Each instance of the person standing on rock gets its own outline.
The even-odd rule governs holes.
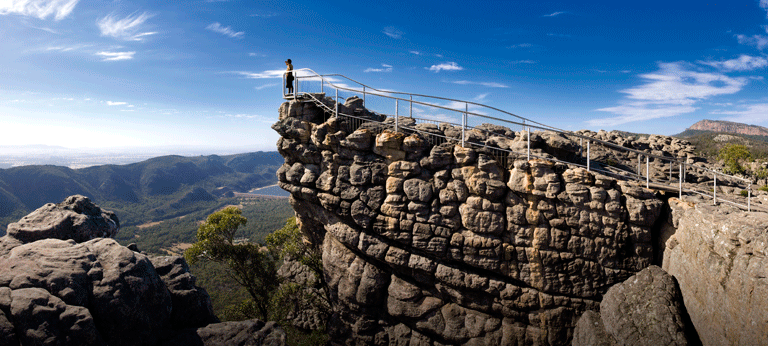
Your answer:
[[[287,59],[285,62],[286,66],[287,64],[286,75],[286,83],[285,87],[289,90],[287,94],[293,94],[293,85],[294,77],[292,72],[293,68],[291,59]]]

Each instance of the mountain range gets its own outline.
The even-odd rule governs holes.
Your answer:
[[[181,209],[185,206],[200,201],[211,201],[217,198],[216,194],[223,194],[229,191],[246,191],[258,187],[274,184],[276,180],[275,171],[285,162],[277,152],[252,152],[241,154],[222,156],[215,155],[191,157],[177,156],[163,156],[136,163],[124,165],[105,165],[76,169],[52,165],[15,167],[7,169],[0,169],[0,234],[4,232],[5,225],[9,222],[14,222],[27,213],[47,203],[61,201],[73,194],[84,195],[103,205],[110,205],[117,210],[125,208],[159,211],[154,213],[135,213],[149,217],[161,217],[169,211]],[[131,220],[136,224],[150,220]]]

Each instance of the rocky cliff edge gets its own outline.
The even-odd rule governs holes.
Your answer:
[[[279,345],[285,342],[285,333],[272,322],[266,323],[257,320],[220,323],[212,311],[210,299],[205,290],[197,286],[183,258],[175,256],[148,256],[120,245],[111,238],[119,229],[119,222],[114,213],[102,210],[84,196],[72,196],[58,204],[47,204],[8,227],[8,234],[0,239],[0,345]]]

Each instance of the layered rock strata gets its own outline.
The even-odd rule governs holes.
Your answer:
[[[707,203],[691,204],[671,199],[670,229],[677,230],[666,239],[664,253],[663,268],[678,280],[686,308],[703,344],[708,345],[751,345],[764,343],[768,338],[768,251],[768,214],[738,211],[729,212],[726,208],[715,207]]]
[[[395,132],[380,124],[361,120],[381,120],[380,116],[369,112],[355,99],[339,107],[359,118],[334,118],[310,102],[286,102],[280,108],[280,118],[273,128],[281,135],[277,148],[287,161],[277,172],[280,186],[291,193],[291,201],[306,235],[323,250],[323,262],[335,312],[329,326],[332,338],[336,344],[548,344],[569,344],[577,318],[586,310],[597,310],[605,290],[651,264],[653,253],[653,229],[663,203],[647,190],[580,168],[542,160],[485,148],[480,144],[492,142],[513,150],[527,147],[526,134],[487,124],[468,132],[468,146],[462,147],[454,140],[461,130],[448,125],[414,124],[404,117],[398,123],[411,125],[411,131]],[[551,158],[578,155],[578,147],[555,133],[532,134],[533,153]],[[335,106],[329,98],[324,103]]]
[[[197,286],[183,258],[176,256],[151,257],[120,245],[114,239],[102,237],[114,235],[118,230],[119,221],[113,212],[103,211],[84,196],[72,196],[59,204],[47,204],[9,227],[8,235],[0,238],[0,345],[207,345],[219,345],[220,340],[232,345],[284,344],[285,334],[278,326],[258,321],[219,323],[212,311],[210,298],[205,290]]]

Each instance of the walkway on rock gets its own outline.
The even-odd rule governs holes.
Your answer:
[[[599,138],[600,133],[589,131],[568,131],[540,123],[500,109],[479,103],[426,95],[376,89],[339,74],[320,75],[309,69],[294,70],[294,95],[283,94],[284,99],[311,102],[325,110],[327,115],[346,118],[350,133],[365,123],[376,123],[379,131],[388,128],[396,132],[419,133],[433,144],[452,142],[465,146],[481,147],[493,153],[503,167],[507,166],[507,159],[510,155],[544,160],[578,166],[623,180],[634,181],[648,188],[678,193],[681,200],[684,193],[698,195],[712,199],[713,203],[724,202],[749,211],[753,209],[751,180],[722,173],[706,167],[687,153],[671,149],[668,153],[680,156],[667,156],[658,143],[639,143],[649,148],[636,148],[632,141],[613,142]],[[579,154],[559,157],[535,148],[535,142],[544,137]],[[386,118],[382,122],[355,112],[338,101],[356,99],[367,109]],[[718,194],[718,185],[747,190],[747,196],[729,195],[727,200]],[[327,92],[333,93],[333,97],[326,97]],[[668,146],[674,148],[674,142]]]

